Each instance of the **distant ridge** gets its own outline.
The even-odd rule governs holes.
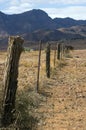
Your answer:
[[[56,40],[64,38],[81,38],[85,38],[86,36],[84,32],[85,32],[86,27],[83,32],[83,28],[82,30],[82,34],[79,32],[81,31],[77,32],[75,27],[75,33],[70,34],[72,33],[71,32],[66,30],[67,29],[71,29],[72,26],[77,26],[79,28],[81,28],[81,26],[86,26],[86,20],[77,20],[70,18],[57,18],[51,19],[53,18],[49,17],[47,13],[42,10],[38,9],[34,9],[20,14],[15,14],[11,15],[5,14],[2,12],[0,12],[0,40],[2,43],[2,40],[6,38],[10,35],[21,35],[29,41],[31,40],[32,41],[36,40],[36,41],[41,39],[42,38],[48,40]],[[63,31],[59,28],[67,28],[63,30],[65,31]],[[82,35],[83,33],[84,35]]]

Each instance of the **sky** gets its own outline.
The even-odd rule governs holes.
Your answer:
[[[7,14],[16,14],[20,13],[34,9],[39,9],[43,10],[52,18],[58,17],[60,18],[69,17],[79,20],[81,19],[86,20],[86,0],[0,0],[0,11],[1,11]]]

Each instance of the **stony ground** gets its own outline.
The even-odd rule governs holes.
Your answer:
[[[55,74],[52,75],[46,86],[48,94],[51,93],[49,94],[51,95],[46,97],[46,101],[43,105],[42,103],[38,111],[39,112],[43,114],[43,118],[40,121],[39,125],[38,130],[86,130],[86,91],[86,50],[78,50],[74,52],[73,52],[72,56],[74,57],[72,58],[65,59],[66,61],[66,63],[64,67],[59,69],[57,67],[55,70]]]
[[[45,69],[45,53],[43,50],[42,54],[40,76],[40,91],[39,91],[44,97],[44,101],[40,103],[39,107],[35,108],[34,115],[37,114],[40,118],[40,119],[37,125],[37,130],[86,130],[86,50],[76,50],[71,53],[71,54],[70,58],[65,57],[62,61],[56,61],[56,64],[54,68],[53,61],[53,52],[51,55],[52,60],[51,63],[51,78],[49,79],[46,78]],[[28,86],[31,91],[32,88],[34,92],[36,88],[37,73],[38,53],[38,52],[34,51],[36,52],[27,52],[22,54],[20,62],[19,73],[19,86],[18,91],[23,90]],[[1,52],[0,55],[0,76],[3,75],[4,71],[4,63],[6,55],[6,53]],[[0,79],[2,82],[3,76],[1,76]]]

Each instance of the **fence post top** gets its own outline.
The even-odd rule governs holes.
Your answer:
[[[25,42],[23,41],[25,40],[21,37],[17,35],[18,36],[9,36],[9,41],[12,41],[10,40],[15,41],[21,43]]]

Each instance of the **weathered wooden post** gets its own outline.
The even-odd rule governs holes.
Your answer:
[[[62,45],[62,52],[64,58],[65,47],[64,46],[64,42]]]
[[[57,59],[60,60],[61,56],[60,58],[61,48],[61,44],[59,42],[57,49]]]
[[[9,37],[9,42],[8,51],[6,65],[4,77],[4,81],[3,86],[5,90],[4,93],[3,107],[2,118],[2,126],[6,127],[6,126],[10,125],[13,121],[13,116],[15,109],[15,104],[16,94],[18,79],[17,80],[18,76],[18,66],[21,53],[23,51],[23,47],[22,47],[24,40],[22,39],[18,36],[13,36]]]
[[[54,50],[54,66],[55,68],[56,58],[56,45],[53,47],[55,47]]]
[[[38,63],[38,67],[37,80],[37,92],[39,92],[39,79],[40,69],[41,57],[41,51],[42,45],[42,41],[40,41],[39,46],[39,52]]]
[[[60,58],[61,60],[63,57],[63,43],[61,43],[60,54],[61,55]]]
[[[49,79],[50,77],[50,44],[48,42],[46,49],[46,74]]]

